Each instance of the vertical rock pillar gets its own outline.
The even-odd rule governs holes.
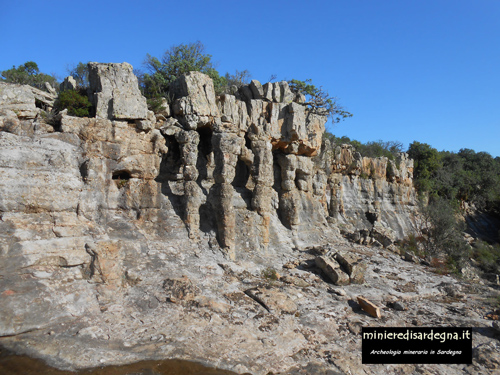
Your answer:
[[[280,197],[280,214],[283,224],[294,231],[300,222],[300,199],[298,190],[297,190],[295,182],[297,165],[297,156],[293,154],[280,154],[278,160],[281,170],[281,176],[282,180],[281,185],[283,192]]]
[[[176,135],[176,139],[180,145],[181,159],[183,166],[185,215],[184,219],[190,239],[199,239],[200,217],[199,211],[201,204],[201,200],[202,192],[196,181],[198,177],[199,173],[196,166],[198,155],[198,146],[200,138],[198,131],[189,131],[181,130]]]
[[[269,231],[271,216],[272,201],[273,191],[272,187],[274,178],[273,171],[273,162],[272,145],[270,142],[263,140],[252,141],[252,150],[254,154],[254,160],[251,171],[255,187],[253,191],[252,203],[252,207],[262,218],[262,245],[267,246],[269,242]]]
[[[233,199],[234,189],[232,185],[236,172],[236,166],[241,150],[241,146],[242,138],[230,133],[215,133],[212,138],[212,145],[214,152],[215,169],[213,174],[215,182],[215,204],[219,241],[221,245],[233,260],[235,256],[234,252],[235,242],[235,227],[236,219],[232,199]]]

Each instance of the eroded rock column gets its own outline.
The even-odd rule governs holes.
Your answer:
[[[295,183],[297,164],[297,156],[293,154],[280,154],[278,158],[278,162],[281,168],[281,176],[282,180],[281,185],[283,192],[280,197],[280,201],[279,206],[281,219],[283,224],[290,229],[294,230],[300,221],[300,196]]]
[[[200,140],[199,133],[195,131],[189,131],[181,130],[176,135],[176,139],[180,145],[181,160],[183,167],[184,189],[184,194],[185,214],[184,221],[191,239],[199,239],[200,217],[200,211],[202,192],[196,181],[199,175],[196,165],[198,157],[198,145]]]
[[[234,192],[232,184],[236,173],[236,166],[241,149],[243,139],[234,134],[228,133],[215,133],[212,138],[212,144],[214,152],[215,169],[213,174],[215,182],[215,200],[216,218],[218,230],[219,242],[230,257],[234,259],[235,235],[235,221],[236,223],[235,213],[232,201]]]
[[[269,229],[271,217],[272,203],[273,194],[275,193],[272,187],[274,181],[273,170],[273,161],[272,146],[270,142],[262,140],[257,140],[252,142],[252,150],[254,154],[254,160],[251,171],[252,177],[255,184],[252,200],[252,207],[262,218],[262,244],[266,247],[269,243]]]

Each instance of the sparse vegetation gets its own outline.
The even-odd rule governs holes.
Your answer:
[[[77,65],[67,69],[69,75],[71,75],[75,80],[78,86],[78,88],[87,88],[89,85],[89,74],[88,63],[79,62]]]
[[[80,117],[89,117],[89,111],[92,106],[86,95],[84,95],[74,90],[68,90],[61,93],[57,99],[54,107],[56,111],[62,111],[63,109],[67,109],[69,115]]]
[[[155,98],[151,98],[147,99],[147,103],[148,109],[152,111],[156,114],[165,110],[166,109],[163,105],[163,97],[153,97]]]
[[[305,95],[306,99],[305,105],[307,106],[315,113],[326,116],[334,123],[339,122],[345,119],[354,116],[338,103],[338,98],[330,96],[321,86],[317,87],[313,84],[311,79],[307,79],[303,81],[292,79],[288,83],[292,92]]]

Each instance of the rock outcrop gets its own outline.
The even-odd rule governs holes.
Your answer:
[[[317,165],[326,173],[322,178],[326,181],[327,203],[330,222],[335,223],[344,234],[356,242],[368,244],[377,244],[385,247],[389,247],[409,234],[415,231],[417,216],[417,195],[412,185],[413,169],[413,160],[409,159],[407,154],[401,153],[396,160],[390,160],[385,157],[375,158],[362,157],[350,145],[332,146],[329,141],[325,141],[321,154],[316,160]]]
[[[90,88],[95,108],[96,117],[103,119],[130,120],[143,120],[147,118],[147,111],[146,98],[143,97],[139,89],[137,77],[133,73],[133,69],[131,65],[126,63],[120,64],[113,64],[89,63],[89,76]]]
[[[62,114],[55,126],[43,122],[33,91],[23,86],[0,84],[0,335],[0,343],[42,358],[64,369],[130,362],[148,358],[187,358],[242,372],[287,371],[298,365],[310,366],[313,360],[307,353],[321,353],[321,366],[355,371],[362,364],[353,358],[349,339],[337,345],[331,337],[349,335],[347,324],[342,330],[335,320],[347,318],[348,301],[358,293],[375,300],[364,279],[386,294],[398,295],[396,282],[388,291],[375,272],[365,268],[370,258],[403,262],[390,252],[384,258],[378,251],[359,247],[356,257],[339,233],[364,243],[389,247],[411,231],[416,211],[411,162],[403,153],[397,161],[362,158],[348,146],[332,147],[322,140],[326,118],[311,112],[284,82],[261,84],[257,81],[223,96],[215,96],[212,80],[197,71],[181,77],[171,85],[172,104],[156,116],[149,112],[130,65],[90,63],[91,91],[96,117],[78,118]],[[331,261],[344,270],[349,295],[333,300],[316,262],[311,249],[328,246],[342,248]],[[434,297],[441,293],[423,271],[414,271],[423,285],[417,289]],[[283,267],[284,277],[272,281],[263,276],[263,269]],[[350,361],[340,362],[327,353],[341,352]],[[390,324],[400,323],[395,316]]]

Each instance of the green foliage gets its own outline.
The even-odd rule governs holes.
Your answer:
[[[436,149],[427,144],[415,141],[409,146],[408,152],[409,156],[414,160],[414,183],[417,189],[420,193],[432,191],[433,186],[433,179],[437,171],[441,166],[439,153]]]
[[[409,156],[414,160],[414,182],[419,193],[427,193],[432,196],[439,197],[449,200],[472,203],[479,209],[488,209],[498,214],[500,210],[500,160],[492,158],[490,154],[483,152],[478,152],[468,149],[462,149],[457,153],[444,151],[439,152],[427,144],[417,142],[413,142],[408,149]]]
[[[61,93],[60,94],[55,104],[55,109],[60,111],[64,109],[68,109],[68,114],[73,116],[82,117],[89,117],[89,110],[92,106],[88,99],[86,95],[82,95],[77,91],[72,90],[68,90]]]
[[[57,113],[53,111],[42,110],[40,113],[40,115],[45,123],[53,126],[57,126],[60,121],[60,120]]]
[[[123,179],[124,180],[120,179],[117,179],[116,182],[118,189],[121,189],[127,186],[128,186],[129,180]]]
[[[153,97],[155,98],[151,98],[147,99],[147,103],[148,109],[152,111],[156,114],[165,110],[166,109],[163,105],[163,97]]]
[[[421,204],[420,209],[422,222],[420,230],[425,236],[425,240],[423,243],[425,254],[431,257],[440,257],[444,256],[449,266],[454,269],[460,269],[469,255],[469,248],[462,234],[465,229],[465,223],[461,221],[457,220],[458,214],[458,206],[451,201],[437,197],[431,199],[427,205]]]
[[[312,84],[311,78],[304,81],[293,79],[287,82],[288,83],[292,92],[304,94],[306,97],[306,105],[315,113],[326,116],[331,119],[332,123],[335,123],[354,116],[338,103],[338,99],[329,95],[328,92],[324,91],[321,86],[319,88]]]
[[[364,144],[356,140],[352,140],[348,137],[344,136],[340,137],[335,136],[329,132],[325,132],[323,137],[329,140],[333,145],[338,146],[345,144],[351,144],[362,156],[375,158],[378,157],[386,157],[391,160],[397,160],[397,155],[403,151],[403,146],[401,142],[395,141],[384,141],[380,140],[376,141],[371,141]]]
[[[221,92],[226,85],[226,79],[220,76],[213,64],[211,55],[204,53],[204,45],[199,41],[195,43],[183,44],[172,47],[164,53],[160,59],[147,54],[144,64],[147,71],[142,77],[142,83],[145,96],[150,98],[161,96],[166,96],[170,84],[180,76],[191,71],[199,71],[208,75],[214,82],[214,86],[216,93]]]
[[[474,259],[478,262],[481,269],[486,272],[493,273],[500,273],[500,245],[498,244],[491,245],[483,241],[478,240],[474,243],[473,248],[473,255]]]
[[[425,257],[425,253],[423,250],[423,237],[417,237],[414,233],[410,233],[408,237],[403,240],[400,244],[400,249],[404,251],[409,252],[416,255],[421,258]]]
[[[88,63],[79,62],[77,65],[67,69],[69,75],[71,75],[75,80],[77,84],[78,88],[87,88],[89,85],[89,74]]]
[[[10,69],[1,72],[1,80],[10,83],[23,84],[30,85],[39,89],[45,89],[44,83],[47,82],[54,87],[56,86],[57,82],[56,78],[52,75],[49,75],[44,73],[40,73],[38,65],[34,61],[29,61],[24,64],[18,66],[17,68],[14,66]]]
[[[390,178],[394,176],[396,171],[395,172],[393,165],[391,161],[388,161],[386,168],[386,175],[389,179]]]

